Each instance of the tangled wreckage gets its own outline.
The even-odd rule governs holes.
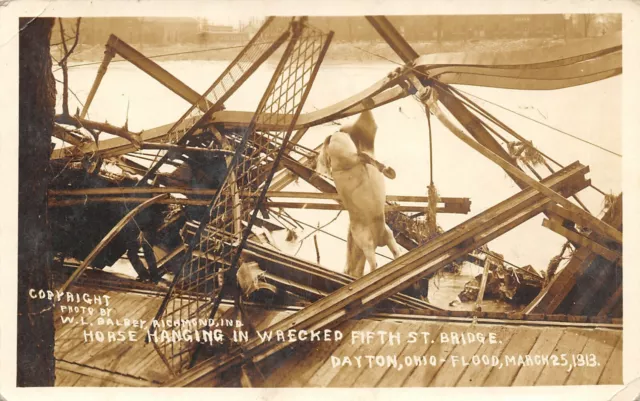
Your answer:
[[[112,34],[96,78],[82,110],[71,116],[67,109],[56,118],[54,136],[65,143],[51,151],[51,165],[57,178],[48,193],[57,264],[55,275],[58,289],[110,295],[117,316],[162,321],[194,322],[196,331],[209,331],[212,319],[241,320],[255,335],[255,330],[319,332],[326,329],[459,331],[471,321],[479,331],[497,327],[511,340],[494,347],[523,352],[557,347],[578,352],[595,349],[607,361],[588,375],[545,368],[436,370],[423,377],[410,370],[370,369],[361,374],[327,368],[329,356],[354,353],[349,343],[331,342],[318,346],[297,341],[262,341],[257,337],[210,346],[203,341],[173,341],[150,330],[146,343],[85,343],[79,326],[56,326],[57,385],[284,386],[388,386],[575,384],[613,383],[621,380],[622,258],[622,195],[611,197],[601,220],[580,206],[578,192],[590,186],[589,167],[577,162],[552,169],[556,162],[451,85],[458,84],[526,90],[550,90],[585,84],[621,74],[621,35],[610,35],[546,49],[485,54],[417,54],[385,17],[365,17],[404,63],[372,86],[334,105],[306,114],[300,113],[334,35],[311,26],[307,18],[270,18],[202,95]],[[332,180],[315,172],[316,151],[296,145],[312,127],[370,110],[411,95],[426,106],[428,119],[434,116],[468,146],[500,166],[522,191],[445,232],[434,222],[438,213],[470,213],[470,199],[439,197],[432,182],[428,196],[387,196],[387,221],[398,243],[409,252],[358,279],[278,251],[271,243],[269,233],[288,228],[270,218],[289,208],[342,209]],[[85,118],[111,60],[118,54],[192,105],[177,122],[138,133]],[[546,215],[543,226],[568,240],[544,276],[533,269],[513,266],[485,244],[539,214]],[[424,280],[465,261],[484,267],[483,274],[467,284],[459,299],[477,303],[471,311],[445,310],[428,303]],[[276,51],[283,52],[254,113],[225,109],[225,102]],[[526,304],[517,312],[483,312],[482,298],[496,297]],[[102,270],[125,256],[139,275],[138,280]],[[524,152],[542,157],[550,173],[545,177],[518,158]],[[318,192],[288,192],[283,189],[298,178],[310,183]],[[516,138],[505,150],[499,130]],[[409,346],[392,350],[399,354],[417,352]],[[463,352],[490,352],[489,344]],[[391,345],[370,352],[389,353]]]

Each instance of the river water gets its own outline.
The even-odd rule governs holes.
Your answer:
[[[620,154],[621,150],[621,76],[577,87],[550,91],[523,91],[464,86],[457,87],[484,100],[474,99],[482,106],[527,139],[532,140],[536,147],[564,165],[577,161],[589,166],[592,183],[604,191],[618,193],[622,190],[621,158],[525,118],[529,117]],[[432,119],[434,182],[441,196],[471,198],[471,213],[467,215],[439,214],[439,223],[445,231],[516,193],[520,190],[500,168],[477,153]],[[376,139],[376,158],[393,167],[397,174],[396,180],[387,180],[387,193],[391,195],[425,195],[429,179],[429,154],[427,121],[422,106],[409,97],[373,110],[379,130]],[[118,125],[124,123],[128,112],[129,129],[135,131],[173,122],[188,108],[188,103],[127,62],[111,64],[88,114],[91,119]],[[365,64],[326,64],[320,71],[303,111],[310,112],[337,102],[373,84],[395,68],[395,64],[382,62]],[[489,247],[516,265],[531,265],[538,270],[544,270],[552,256],[557,254],[565,239],[541,226],[543,216],[537,216],[490,243]],[[201,94],[226,66],[228,62],[212,61],[170,61],[161,63],[163,67]],[[226,103],[227,109],[254,111],[275,66],[267,63]],[[320,252],[320,264],[330,269],[341,271],[345,263],[346,243],[325,233],[318,233],[317,239]],[[83,102],[86,97],[97,71],[97,65],[70,68],[70,87]],[[290,214],[312,226],[323,225],[335,218],[337,211],[289,210]],[[284,251],[315,262],[316,253],[312,237],[308,238],[302,245],[284,243],[284,232],[276,235]],[[325,124],[308,131],[300,144],[313,148],[337,128],[333,124]],[[600,216],[604,198],[589,187],[580,194],[581,199],[593,213]],[[346,238],[348,215],[345,211],[324,231],[341,238]],[[313,191],[311,187],[300,180],[286,189],[292,191]],[[386,264],[390,255],[387,249],[379,248],[378,264]],[[480,273],[478,267],[466,266],[462,276],[467,277]],[[302,239],[314,230],[308,228],[298,234]],[[70,109],[75,110],[79,103],[71,96]],[[339,122],[351,124],[357,116]],[[524,116],[518,115],[495,105],[505,107]],[[59,70],[55,77],[62,79]]]

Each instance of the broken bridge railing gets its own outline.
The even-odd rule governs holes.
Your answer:
[[[214,112],[223,109],[224,103],[257,69],[264,62],[284,43],[290,34],[287,28],[286,19],[273,17],[269,17],[247,45],[243,48],[237,56],[204,93],[198,102],[192,104],[179,120],[175,122],[164,137],[163,141],[180,145],[186,144],[207,121]],[[150,177],[168,160],[175,154],[169,151],[156,161],[140,181],[138,185],[145,185]]]
[[[251,123],[244,132],[233,157],[228,160],[227,172],[223,183],[208,207],[208,211],[190,242],[183,264],[178,272],[156,316],[157,320],[183,321],[195,319],[198,331],[207,329],[206,321],[215,315],[227,284],[232,281],[239,262],[240,256],[272,178],[333,36],[333,32],[325,33],[309,25],[304,18],[292,21],[290,27],[290,40],[258,106]],[[198,343],[174,342],[160,335],[152,327],[150,336],[156,350],[173,375],[179,375],[188,368],[197,353]],[[282,126],[285,120],[289,122],[287,129],[277,128],[269,132],[258,132],[256,126]],[[270,163],[272,167],[268,175],[256,174],[260,167]]]
[[[308,331],[330,329],[405,289],[422,278],[434,273],[452,261],[487,243],[541,213],[555,202],[533,188],[528,188],[451,229],[433,240],[396,259],[319,300],[311,305],[283,319],[268,329],[274,331],[304,330]],[[296,343],[276,341],[262,342],[258,336],[254,336],[233,352],[199,363],[183,375],[166,385],[179,387],[201,385],[223,371],[247,362],[257,363]],[[584,177],[589,168],[576,162],[541,181],[547,187],[559,192],[563,197],[568,197],[585,188],[591,182]]]

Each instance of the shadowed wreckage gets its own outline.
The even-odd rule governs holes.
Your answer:
[[[549,49],[482,54],[418,55],[385,17],[365,17],[404,63],[368,88],[334,105],[305,114],[300,113],[334,35],[311,26],[307,18],[269,18],[203,95],[198,93],[113,34],[109,39],[102,64],[81,112],[56,116],[54,134],[64,145],[51,151],[51,163],[55,178],[48,192],[58,286],[63,290],[73,287],[157,294],[162,300],[152,306],[154,319],[199,320],[197,330],[207,330],[207,318],[236,316],[252,329],[264,325],[272,329],[321,330],[346,324],[352,319],[404,315],[481,320],[519,321],[523,320],[620,324],[622,315],[622,196],[612,197],[601,220],[580,207],[579,192],[589,186],[588,167],[578,162],[549,169],[546,177],[517,159],[524,152],[548,157],[454,87],[458,84],[526,90],[549,90],[585,84],[621,74],[621,39],[619,34],[587,39]],[[339,211],[342,207],[331,179],[315,172],[316,151],[297,145],[305,133],[313,127],[370,110],[408,96],[425,105],[428,119],[435,117],[472,148],[504,169],[522,191],[445,232],[435,223],[438,213],[469,214],[471,199],[439,196],[432,182],[427,196],[387,196],[387,221],[398,243],[409,252],[357,280],[279,251],[271,232],[292,229],[285,211],[288,207]],[[85,118],[111,60],[118,54],[192,105],[177,122],[138,133]],[[174,343],[155,335],[150,341],[170,376],[163,384],[181,386],[240,381],[242,385],[260,385],[265,376],[255,374],[255,365],[267,370],[274,356],[290,352],[291,343],[261,342],[253,337],[239,348],[230,343],[213,348],[197,342]],[[545,214],[544,226],[568,240],[545,274],[510,264],[485,244],[539,214]],[[472,311],[445,310],[428,303],[428,279],[444,269],[453,269],[464,261],[483,266],[484,272],[466,285],[459,299],[477,303]],[[224,102],[276,51],[283,52],[255,112],[227,110]],[[526,306],[519,312],[482,312],[482,300],[494,297]],[[125,257],[140,276],[138,281],[99,271]],[[299,178],[310,183],[318,192],[286,192],[286,186]],[[292,308],[287,316],[264,323],[272,308]],[[506,149],[498,142],[498,129],[516,138]],[[562,259],[569,261],[558,271]],[[111,136],[100,140],[100,132]]]

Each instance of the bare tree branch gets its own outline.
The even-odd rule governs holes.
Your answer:
[[[62,115],[55,115],[55,122],[59,124],[71,125],[79,128],[83,128],[90,131],[93,130],[107,133],[129,140],[138,149],[142,146],[142,141],[139,133],[134,133],[129,131],[125,128],[117,127],[107,123],[102,123],[84,119],[74,116],[62,114]],[[95,139],[97,143],[97,138],[95,138]]]
[[[63,75],[62,114],[55,116],[55,123],[70,125],[85,129],[93,135],[96,143],[98,142],[98,136],[101,131],[110,134],[129,140],[138,150],[142,146],[142,141],[139,133],[130,132],[127,127],[128,117],[124,127],[117,127],[106,123],[102,123],[84,119],[77,116],[73,116],[69,113],[68,100],[70,91],[69,86],[67,61],[78,45],[79,39],[81,18],[77,18],[76,23],[73,43],[69,49],[67,43],[68,39],[63,24],[62,19],[58,18],[61,40],[61,44],[65,53],[58,63],[62,70]]]
[[[62,98],[63,102],[62,106],[64,115],[69,116],[68,103],[68,94],[69,90],[68,79],[68,74],[67,61],[68,59],[75,49],[78,43],[80,31],[80,26],[81,18],[77,18],[76,23],[75,36],[74,41],[70,49],[68,47],[65,39],[66,37],[63,25],[61,18],[58,18],[61,37],[62,39],[62,44],[64,51],[64,55],[58,63],[62,70],[63,74],[63,91]]]

